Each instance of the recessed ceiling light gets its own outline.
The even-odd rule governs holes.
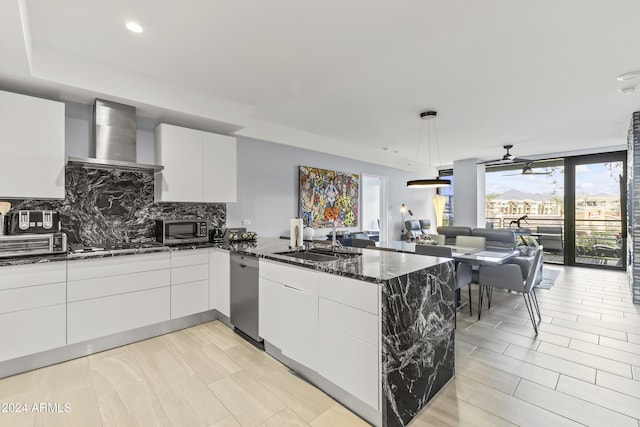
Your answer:
[[[143,31],[143,29],[138,23],[134,22],[129,22],[126,24],[126,28],[132,32],[137,33],[142,33]]]
[[[628,86],[630,87],[621,88],[619,91],[621,94],[626,95],[634,93],[635,89],[635,86]]]
[[[617,80],[622,81],[626,81],[634,79],[640,77],[640,71],[632,71],[630,72],[624,73],[617,77]]]

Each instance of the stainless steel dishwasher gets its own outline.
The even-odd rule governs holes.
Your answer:
[[[259,281],[258,258],[253,256],[231,253],[230,260],[231,267],[230,274],[230,321],[234,326],[237,333],[250,342],[260,348],[264,348],[263,340],[259,337],[258,332],[259,319],[258,315],[259,309],[259,290],[258,285]]]

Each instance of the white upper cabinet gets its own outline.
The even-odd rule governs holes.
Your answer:
[[[155,196],[156,201],[185,202],[236,202],[236,142],[235,138],[161,123],[155,130],[155,163],[164,166],[164,170],[156,176],[156,183]]]
[[[203,201],[208,202],[236,202],[236,139],[228,136],[210,133],[203,133],[203,159],[204,163],[203,172]]]
[[[0,198],[65,199],[65,103],[7,92],[0,91],[0,135],[3,153],[0,157],[0,167],[3,173],[3,185],[0,185]]]
[[[164,170],[156,176],[156,201],[187,202],[202,202],[203,167],[202,156],[202,132],[195,130],[162,124],[155,129],[155,163],[164,166]]]

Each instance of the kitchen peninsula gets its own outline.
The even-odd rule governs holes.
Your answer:
[[[49,350],[33,349],[34,356],[13,355],[0,361],[0,371],[14,370],[18,362],[56,352],[59,360],[65,349],[73,349],[78,354],[97,351],[229,315],[227,308],[212,299],[220,265],[212,261],[215,257],[235,252],[259,257],[260,274],[260,336],[264,339],[267,352],[322,389],[374,425],[406,426],[439,390],[452,378],[454,371],[454,290],[452,261],[418,255],[363,249],[345,248],[341,257],[327,262],[317,262],[291,256],[287,241],[261,238],[257,245],[220,245],[206,244],[198,246],[83,257],[71,256],[34,257],[34,264],[4,260],[0,268],[15,285],[3,280],[2,292],[20,294],[27,284],[30,291],[39,288],[60,296],[50,308],[48,302],[20,313],[38,310],[64,312],[64,307],[79,316],[93,316],[104,302],[121,308],[112,314],[114,322],[96,322],[97,330],[59,315],[59,323],[50,322],[50,336],[61,340],[50,342]],[[127,319],[128,311],[149,314],[146,325],[139,323],[129,330],[112,326]],[[45,271],[52,267],[57,273],[54,282],[42,282]],[[121,277],[98,278],[100,271]],[[125,268],[114,268],[122,262]]]
[[[260,330],[268,352],[332,395],[375,426],[406,426],[454,374],[454,301],[453,262],[413,254],[366,249],[342,248],[358,255],[320,263],[278,254],[275,247],[260,253]]]

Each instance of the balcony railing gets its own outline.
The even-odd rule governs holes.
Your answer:
[[[620,219],[576,219],[576,263],[621,266],[622,248],[622,223]],[[564,228],[564,217],[543,217],[529,216],[526,221],[521,221],[521,227],[530,229],[534,233],[538,232],[539,228],[547,229],[551,227],[558,228],[560,244],[545,247],[545,261],[564,263],[563,251],[565,235]],[[487,228],[512,228],[516,226],[511,222],[518,219],[521,215],[505,215],[501,217],[486,217]],[[547,236],[547,242],[550,242],[551,236]]]

